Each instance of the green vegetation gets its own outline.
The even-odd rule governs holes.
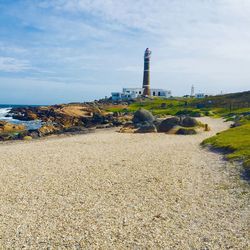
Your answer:
[[[150,99],[146,98],[148,99],[139,99],[127,106],[126,108],[113,106],[113,107],[107,109],[107,111],[116,112],[134,112],[140,108],[143,108],[150,111],[155,115],[175,115],[178,111],[188,109],[186,110],[192,111],[194,107],[186,107],[188,103],[190,103],[192,99],[186,99],[182,98],[174,99],[168,99],[154,98]]]
[[[248,168],[250,168],[250,121],[249,121],[244,124],[240,126],[233,128],[231,128],[203,141],[202,144],[205,145],[211,145],[213,148],[218,149],[223,149],[228,153],[227,156],[228,159],[241,160],[243,161],[243,165]]]
[[[166,115],[176,115],[187,114],[194,117],[203,116],[224,117],[232,113],[235,114],[240,114],[245,112],[249,112],[250,108],[250,91],[246,92],[217,96],[209,96],[203,99],[189,98],[173,98],[167,99],[157,98],[150,98],[138,99],[133,102],[125,107],[124,106],[114,105],[108,108],[107,111],[116,112],[134,112],[140,108],[143,108],[150,111],[155,115],[163,116]]]

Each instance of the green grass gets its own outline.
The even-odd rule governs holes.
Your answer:
[[[154,98],[150,99],[146,99],[142,101],[138,100],[131,104],[125,109],[120,107],[114,107],[116,106],[110,107],[106,110],[112,112],[125,112],[123,111],[130,112],[134,112],[140,108],[143,108],[150,111],[155,115],[175,115],[178,111],[185,110],[193,111],[195,109],[192,107],[188,107],[184,104],[190,104],[192,101],[192,99],[183,99],[185,98],[171,99]]]
[[[211,145],[213,148],[218,149],[225,149],[227,153],[226,157],[230,160],[241,160],[243,161],[243,165],[249,169],[250,169],[250,122],[248,122],[243,125],[238,127],[232,128],[231,128],[216,135],[203,141],[202,144],[205,145]]]
[[[183,112],[192,115],[196,113],[200,113],[202,115],[206,115],[215,117],[224,117],[230,114],[230,113],[237,114],[250,111],[249,104],[250,95],[250,91],[248,92],[238,93],[221,96],[213,96],[202,99],[190,98],[176,98],[164,99],[156,97],[151,99],[138,99],[134,102],[127,106],[126,108],[113,106],[114,107],[110,107],[105,111],[116,112],[124,112],[124,111],[133,113],[140,108],[143,108],[150,111],[155,115],[163,116],[166,115],[177,115]]]

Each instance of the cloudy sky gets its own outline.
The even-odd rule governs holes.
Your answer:
[[[151,87],[170,89],[174,95],[182,95],[190,93],[191,85],[194,84],[196,90],[211,94],[250,90],[250,0],[89,0],[0,0],[0,103],[37,104],[48,104],[91,100],[110,95],[110,91],[119,91],[124,87],[134,87],[141,86],[142,81],[143,55],[145,48],[149,47],[152,51],[151,74]]]

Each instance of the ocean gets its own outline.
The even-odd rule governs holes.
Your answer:
[[[34,106],[38,106],[36,105],[16,105],[4,104],[0,104],[0,120],[9,122],[15,124],[22,124],[26,126],[28,130],[33,129],[37,129],[41,127],[42,123],[40,120],[30,121],[22,121],[14,119],[11,117],[5,117],[12,108],[21,107]]]

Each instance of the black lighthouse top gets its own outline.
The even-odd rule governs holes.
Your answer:
[[[146,48],[144,56],[145,59],[150,59],[151,51],[149,48]]]

